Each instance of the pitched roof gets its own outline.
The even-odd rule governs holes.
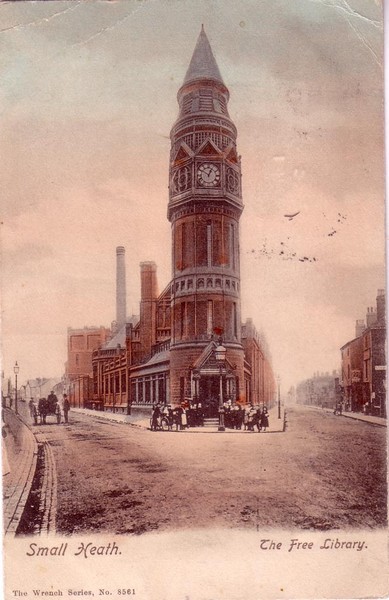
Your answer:
[[[201,79],[210,79],[218,81],[224,85],[218,66],[215,59],[208,39],[202,26],[193,55],[184,80],[184,85],[190,82]]]
[[[103,349],[116,349],[119,344],[122,348],[126,348],[126,324],[124,324],[115,335],[115,336],[108,341],[108,342],[103,345]],[[139,320],[139,316],[132,315],[134,316],[127,318],[126,323],[131,323],[135,327]]]

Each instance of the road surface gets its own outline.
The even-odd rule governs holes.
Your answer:
[[[122,534],[140,534],[154,530],[162,531],[192,527],[262,528],[269,527],[316,529],[384,527],[386,522],[386,428],[335,416],[331,413],[298,406],[287,409],[288,426],[285,433],[251,433],[233,434],[177,432],[153,432],[127,424],[110,422],[94,417],[71,413],[71,424],[35,426],[33,431],[43,433],[48,442],[55,462],[57,485],[56,527],[59,534],[106,532]]]

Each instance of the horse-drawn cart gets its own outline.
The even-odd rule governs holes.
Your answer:
[[[54,416],[57,423],[59,424],[61,421],[61,411],[60,406],[56,397],[52,398],[48,397],[49,398],[40,398],[38,402],[38,406],[36,420],[39,415],[40,424],[46,424],[47,417]],[[35,422],[35,416],[34,418],[35,423],[37,423],[37,420]]]

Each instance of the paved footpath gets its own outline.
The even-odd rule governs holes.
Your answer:
[[[127,415],[115,413],[91,410],[89,409],[74,408],[70,412],[76,414],[76,413],[89,415],[97,418],[119,422],[127,423],[131,425],[146,429],[150,429],[150,418],[138,415]],[[281,419],[278,418],[278,408],[277,405],[269,409],[269,427],[267,431],[273,433],[285,431],[284,423],[285,419],[285,413],[283,407],[281,409]],[[220,433],[216,427],[192,427],[181,432],[186,434],[199,433],[207,434],[208,433]],[[254,432],[241,430],[226,429],[223,433],[228,434],[251,434]]]
[[[3,497],[4,531],[5,535],[15,535],[18,526],[30,491],[36,468],[37,461],[38,447],[35,437],[31,431],[18,415],[8,408],[4,408],[4,415],[5,429],[7,434],[5,438],[5,446],[10,467],[10,472],[3,476]]]
[[[387,419],[382,417],[367,415],[363,413],[351,412],[345,411],[339,416],[356,420],[384,427],[388,426],[387,425]],[[333,413],[333,409],[317,407],[313,405],[311,408],[322,411]]]

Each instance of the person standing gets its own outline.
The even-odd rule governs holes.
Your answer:
[[[258,432],[261,432],[262,426],[262,412],[260,407],[257,408],[256,414],[254,418],[254,425],[256,425]]]
[[[251,402],[245,407],[244,412],[244,430],[248,430],[249,428],[249,415],[252,408],[252,406]]]
[[[156,404],[153,409],[151,421],[151,431],[156,431],[158,428],[159,423],[159,419],[161,415],[160,405]]]
[[[54,413],[56,412],[56,408],[58,401],[58,399],[56,395],[52,389],[47,399],[48,408],[48,412],[50,413]]]
[[[188,424],[187,419],[187,417],[185,405],[181,405],[181,419],[180,428],[181,430],[185,430],[186,429]]]
[[[254,431],[255,420],[256,412],[257,412],[254,406],[250,403],[250,409],[248,415],[248,420],[247,427],[249,431]]]
[[[30,416],[36,426],[37,422],[37,409],[33,398],[31,398],[29,402],[29,406]]]
[[[64,394],[63,399],[63,407],[64,419],[65,423],[68,423],[68,416],[70,408],[70,404],[66,394]]]
[[[269,426],[269,414],[267,408],[268,407],[264,407],[261,417],[261,428],[263,429],[264,433]]]

